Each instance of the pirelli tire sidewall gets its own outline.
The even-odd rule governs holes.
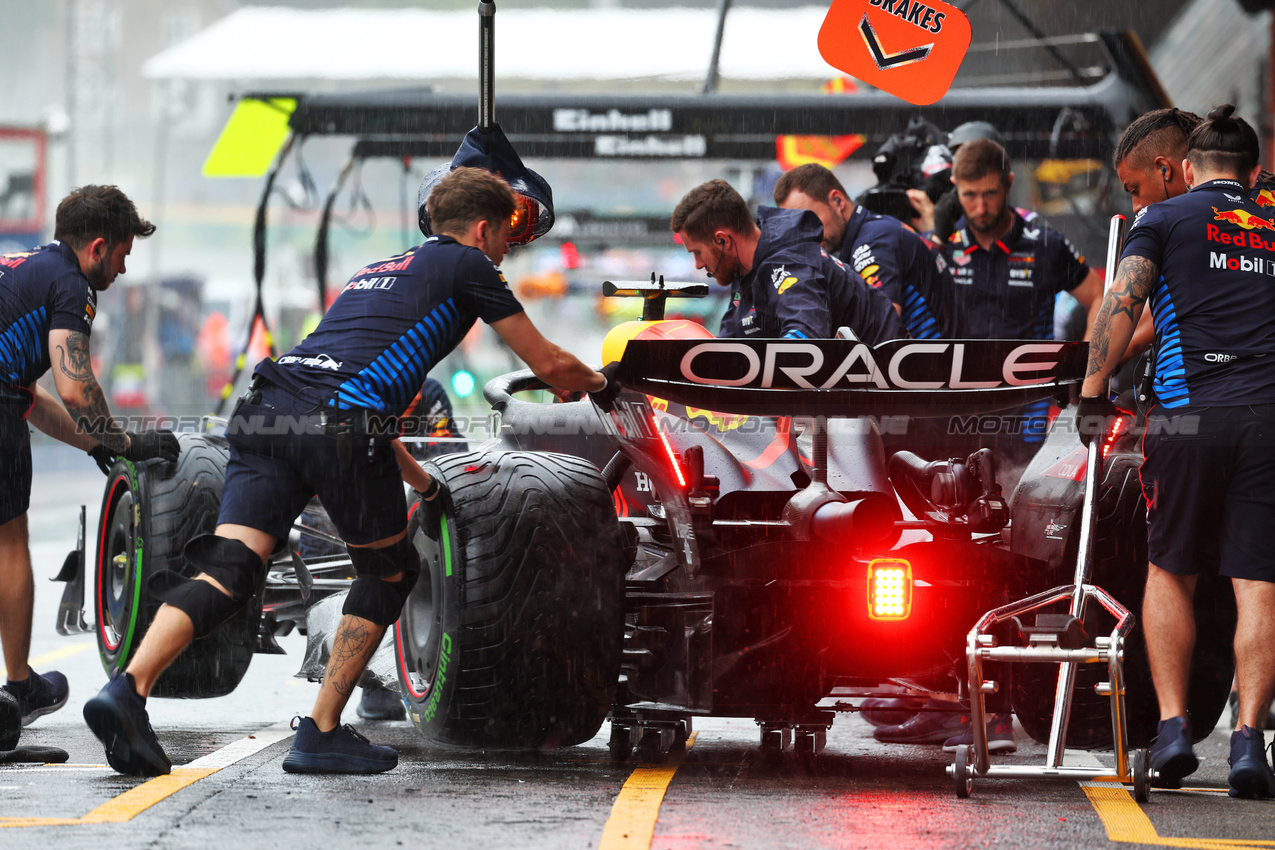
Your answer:
[[[422,574],[395,629],[395,653],[401,691],[413,723],[429,739],[458,745],[521,748],[567,747],[593,738],[608,713],[618,680],[623,634],[624,578],[623,543],[611,496],[595,466],[579,457],[549,453],[512,451],[447,455],[424,467],[445,484],[442,517],[433,536],[425,534],[426,509],[414,508],[408,530],[422,557]]]
[[[182,549],[189,538],[215,530],[229,450],[223,439],[204,435],[180,434],[181,453],[176,464],[153,460],[136,464],[119,458],[108,475],[99,522],[97,554],[94,564],[93,606],[96,616],[96,636],[101,659],[108,676],[127,667],[162,602],[151,595],[147,581],[158,571],[171,570],[188,575],[192,572],[182,557]],[[256,646],[261,594],[256,595],[246,608],[213,634],[192,643],[157,680],[153,695],[196,699],[232,693],[246,671]]]

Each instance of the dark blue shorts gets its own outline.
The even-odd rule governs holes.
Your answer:
[[[367,442],[356,443],[347,464],[343,468],[334,438],[323,434],[318,424],[318,411],[312,402],[297,402],[291,394],[281,388],[267,384],[259,404],[239,403],[227,429],[230,453],[218,524],[240,524],[286,540],[293,523],[312,497],[317,495],[344,542],[362,546],[397,534],[406,528],[406,498],[400,468],[389,443],[377,443],[369,454]]]
[[[1141,468],[1141,481],[1147,501],[1148,550],[1150,563],[1177,575],[1192,575],[1217,568],[1222,576],[1275,582],[1275,549],[1270,536],[1275,527],[1275,405],[1166,409],[1157,407],[1149,415],[1143,445],[1145,459]]]
[[[28,512],[32,482],[32,459],[29,427],[24,417],[29,406],[0,401],[0,526]]]

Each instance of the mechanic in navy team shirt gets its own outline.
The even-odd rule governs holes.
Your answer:
[[[953,280],[958,321],[954,336],[973,339],[1054,339],[1055,295],[1068,291],[1088,313],[1086,337],[1101,299],[1102,281],[1065,237],[1038,221],[1028,221],[1007,202],[1014,177],[1008,156],[1002,146],[988,139],[974,139],[961,145],[954,158],[952,176],[964,214],[945,247]],[[1050,401],[1045,398],[1002,418],[1003,424],[1013,420],[1014,426],[997,433],[991,443],[999,456],[1013,466],[1027,463],[1044,440]]]
[[[506,253],[517,202],[509,183],[480,168],[456,167],[436,184],[426,200],[433,234],[419,248],[368,266],[355,274],[311,335],[278,361],[264,360],[257,366],[252,387],[236,409],[227,428],[230,455],[216,534],[197,537],[186,546],[185,556],[201,575],[156,589],[165,600],[125,673],[117,676],[83,710],[90,727],[105,745],[110,765],[125,774],[166,774],[172,768],[149,723],[144,702],[158,675],[192,640],[212,632],[253,596],[269,556],[311,497],[317,494],[345,543],[358,574],[347,596],[328,667],[311,716],[301,719],[284,770],[305,773],[379,773],[397,765],[395,750],[373,744],[340,721],[342,710],[388,626],[395,622],[419,572],[419,556],[406,534],[405,480],[429,504],[443,489],[419,466],[398,439],[398,418],[415,396],[429,370],[458,344],[478,318],[488,323],[544,382],[565,390],[587,391],[607,401],[608,379],[544,338],[527,317],[496,266]]]
[[[831,339],[841,327],[848,327],[858,339],[871,344],[907,337],[906,329],[888,298],[872,289],[819,246],[824,233],[817,216],[806,210],[784,210],[762,206],[755,222],[744,199],[726,182],[717,178],[690,190],[676,207],[669,223],[697,264],[722,285],[732,287],[732,298],[719,330],[720,337]]]
[[[115,186],[85,186],[70,193],[56,208],[54,242],[31,251],[0,256],[0,558],[0,634],[8,680],[4,688],[17,699],[24,725],[61,707],[67,700],[69,686],[61,673],[38,674],[28,666],[33,600],[33,580],[28,541],[27,515],[33,475],[29,424],[61,441],[87,451],[105,471],[118,454],[135,461],[156,457],[175,460],[180,450],[175,436],[169,431],[126,432],[113,418],[91,367],[89,341],[99,295],[123,272],[135,237],[147,238],[156,227],[142,218],[126,195]],[[52,367],[55,387],[65,407],[35,381]]]
[[[1146,303],[1150,303],[1158,353],[1154,380],[1158,403],[1148,418],[1141,475],[1147,506],[1149,568],[1141,618],[1162,720],[1150,756],[1162,784],[1173,786],[1197,768],[1187,708],[1187,691],[1195,634],[1192,598],[1201,566],[1220,561],[1220,574],[1231,578],[1239,612],[1234,642],[1239,702],[1231,745],[1229,782],[1232,796],[1275,796],[1275,777],[1267,761],[1261,726],[1275,693],[1275,645],[1269,640],[1269,625],[1275,618],[1275,551],[1267,539],[1275,521],[1275,233],[1275,218],[1249,196],[1259,172],[1257,134],[1228,104],[1214,110],[1190,135],[1182,174],[1190,192],[1140,209],[1129,233],[1116,278],[1103,303],[1094,332],[1078,418],[1083,438],[1090,442],[1114,410],[1104,391]]]
[[[955,322],[952,312],[952,284],[942,252],[895,218],[870,212],[849,199],[842,184],[830,170],[816,162],[795,167],[781,176],[774,189],[774,200],[780,208],[810,210],[817,215],[823,226],[822,247],[860,275],[870,288],[881,290],[894,304],[912,337],[918,339],[950,338]]]

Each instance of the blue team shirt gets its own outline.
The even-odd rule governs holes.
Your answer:
[[[863,280],[821,248],[822,226],[814,212],[761,207],[757,214],[761,235],[754,257],[753,268],[738,281],[718,335],[724,337],[831,339],[841,326],[849,327],[859,339],[870,344],[907,337],[906,329],[889,299],[866,285]]]
[[[1275,211],[1265,209],[1243,185],[1233,180],[1215,180],[1196,186],[1186,194],[1142,208],[1129,232],[1122,257],[1141,256],[1155,263],[1162,273],[1148,301],[1156,332],[1156,365],[1154,386],[1160,404],[1169,409],[1192,405],[1227,406],[1275,403],[1275,256]]]
[[[1028,221],[1013,209],[1013,224],[1009,233],[986,250],[979,245],[964,218],[960,219],[946,247],[949,268],[954,285],[957,320],[954,335],[960,338],[983,339],[1053,339],[1055,297],[1058,292],[1072,290],[1084,281],[1090,271],[1083,257],[1065,237],[1037,221]]]
[[[32,251],[0,255],[0,401],[30,406],[31,400],[30,386],[51,367],[48,339],[50,331],[57,329],[74,331],[89,335],[96,312],[96,290],[81,271],[74,251],[63,243],[55,241]]]
[[[870,288],[879,290],[901,309],[903,321],[912,337],[918,339],[952,338],[956,325],[953,314],[953,286],[942,252],[894,217],[872,213],[857,205],[848,222],[839,257],[859,274]]]
[[[366,409],[394,415],[401,414],[415,397],[431,367],[452,351],[479,318],[490,324],[523,311],[497,267],[480,251],[440,234],[406,253],[366,266],[352,277],[313,332],[291,351],[276,361],[264,360],[257,366],[256,373],[304,398],[338,409]]]

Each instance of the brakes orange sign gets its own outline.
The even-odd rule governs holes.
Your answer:
[[[818,46],[823,59],[841,71],[916,105],[927,105],[936,102],[947,92],[968,49],[972,36],[970,21],[959,9],[941,0],[833,0],[818,37]]]

